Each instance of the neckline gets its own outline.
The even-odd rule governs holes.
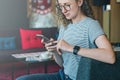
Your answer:
[[[70,23],[70,25],[77,25],[88,19],[90,17],[87,17],[83,19],[78,22],[74,23]]]

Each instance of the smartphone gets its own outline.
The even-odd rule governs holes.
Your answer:
[[[45,36],[41,34],[36,34],[37,37],[39,37],[44,40],[45,43],[49,43],[50,42],[49,38],[48,38]]]

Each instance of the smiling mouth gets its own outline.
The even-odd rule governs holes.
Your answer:
[[[63,15],[68,16],[69,16],[69,13]]]

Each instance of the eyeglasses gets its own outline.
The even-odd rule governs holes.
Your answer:
[[[70,11],[71,9],[70,5],[67,4],[61,5],[58,4],[56,7],[61,10],[64,8],[65,10]]]

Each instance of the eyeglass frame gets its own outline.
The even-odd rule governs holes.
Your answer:
[[[63,8],[68,11],[72,10],[71,9],[70,5],[69,5],[65,3],[64,5],[57,4],[56,7],[60,10],[62,11]]]

